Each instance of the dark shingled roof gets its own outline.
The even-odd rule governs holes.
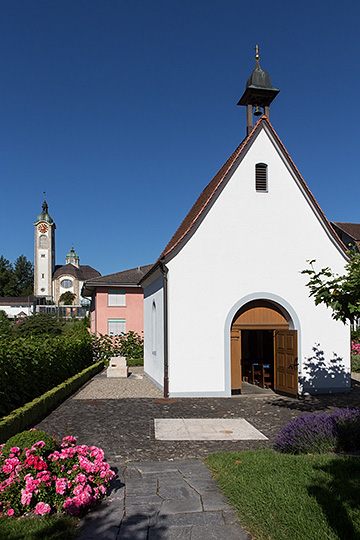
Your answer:
[[[114,286],[135,287],[139,287],[139,282],[144,276],[153,266],[153,264],[149,264],[151,265],[146,265],[107,275],[88,280],[84,283],[82,295],[88,296],[91,295],[94,289],[99,286]]]
[[[337,222],[333,222],[334,225],[346,233],[350,236],[356,241],[360,241],[360,224],[358,223],[349,223]]]
[[[210,206],[213,199],[227,180],[235,170],[239,158],[247,149],[262,128],[266,127],[271,134],[285,156],[292,171],[294,173],[308,198],[316,209],[330,235],[339,246],[341,250],[345,252],[346,248],[330,224],[300,173],[274,129],[264,114],[258,121],[249,134],[236,149],[223,166],[201,193],[197,200],[167,245],[157,261],[148,273],[150,275],[157,267],[160,260],[169,256],[182,241],[186,239]]]
[[[28,297],[0,297],[0,305],[27,305],[28,303],[32,304],[34,300],[34,299],[33,295]]]
[[[80,265],[79,268],[74,265],[70,263],[65,265],[57,265],[53,274],[53,278],[57,278],[65,274],[70,275],[76,278],[81,281],[85,281],[88,279],[95,278],[102,275],[99,272],[90,266],[86,265]]]

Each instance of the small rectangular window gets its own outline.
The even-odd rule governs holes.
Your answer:
[[[41,254],[41,258],[45,258],[46,255],[45,254]]]
[[[255,183],[256,191],[259,192],[266,192],[268,191],[267,172],[267,165],[263,163],[259,163],[255,165]]]
[[[124,319],[108,319],[108,334],[111,335],[119,335],[126,332],[126,320]]]
[[[126,306],[126,299],[125,290],[117,289],[119,290],[108,290],[108,306],[114,307],[119,306]]]

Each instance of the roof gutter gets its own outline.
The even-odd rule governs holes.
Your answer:
[[[168,365],[168,269],[165,264],[165,260],[164,258],[159,261],[159,267],[161,272],[163,276],[163,282],[164,296],[163,294],[164,306],[163,310],[164,316],[163,322],[164,324],[164,398],[169,398],[169,388]]]

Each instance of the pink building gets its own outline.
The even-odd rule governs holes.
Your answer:
[[[139,267],[112,274],[98,277],[85,282],[82,291],[82,296],[91,297],[90,322],[90,331],[96,335],[103,334],[113,334],[115,335],[127,332],[131,330],[142,335],[144,327],[143,318],[143,307],[144,301],[142,288],[139,284],[140,280],[148,271],[153,265],[148,265]]]

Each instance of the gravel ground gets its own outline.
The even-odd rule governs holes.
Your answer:
[[[91,384],[84,386],[74,397],[74,399],[113,399],[136,398],[162,398],[163,392],[157,387],[145,376],[143,376],[143,367],[129,367],[130,376],[126,379],[116,378],[107,378],[105,370],[91,380]]]
[[[79,444],[97,445],[104,449],[106,457],[110,463],[126,461],[168,460],[201,457],[216,451],[234,451],[262,446],[274,446],[278,431],[293,418],[308,412],[330,410],[342,407],[360,408],[360,383],[353,379],[353,387],[351,393],[309,397],[301,399],[288,398],[274,394],[258,395],[245,395],[229,398],[198,398],[162,399],[158,389],[146,378],[119,380],[111,380],[100,374],[93,379],[75,395],[67,400],[35,427],[60,437],[71,434],[78,439]],[[159,441],[154,438],[154,418],[244,418],[270,439],[266,442],[254,441]],[[134,370],[134,375],[142,376]],[[146,395],[147,384],[150,389]]]

